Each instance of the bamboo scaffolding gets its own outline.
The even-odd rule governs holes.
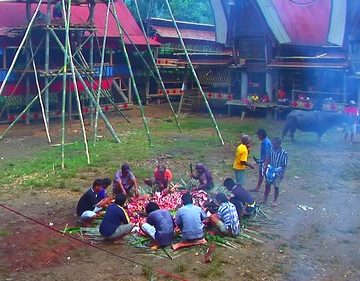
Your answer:
[[[29,102],[29,103],[26,107],[14,120],[3,133],[4,134],[0,135],[0,139],[1,141],[4,137],[9,131],[18,121],[26,112],[37,100],[39,97],[39,95],[36,95],[33,99],[33,100]],[[63,66],[52,79],[42,90],[40,94],[41,96],[45,91],[46,89],[50,87],[50,86],[60,75],[63,71]]]
[[[29,45],[31,54],[31,58],[34,71],[35,80],[39,98],[41,109],[43,119],[46,132],[48,140],[48,143],[51,143],[50,133],[49,132],[48,123],[46,118],[44,106],[43,101],[41,95],[40,96],[41,91],[38,79],[37,70],[36,65],[34,59],[34,54],[32,46],[32,42],[30,38],[29,43]]]
[[[75,59],[75,55],[82,52],[78,48],[72,55],[72,58],[81,69],[93,85],[98,86],[98,84],[93,78],[90,74],[87,73],[86,69],[82,66],[80,62]],[[116,103],[115,102],[111,100],[109,96],[106,96],[107,98],[114,107],[122,116],[128,123],[132,123],[130,121],[118,107]],[[57,35],[52,29],[51,32],[51,33],[56,42],[62,51],[65,52],[65,49],[63,45]]]
[[[205,103],[211,117],[212,121],[217,133],[218,137],[219,138],[222,145],[224,145],[224,142],[220,131],[211,109],[201,85],[188,53],[186,47],[179,29],[175,19],[170,5],[168,0],[165,0],[166,5],[168,9],[170,15],[175,28],[181,44],[187,60],[200,92],[203,97]]]
[[[73,61],[73,57],[69,37],[64,40],[67,42],[68,46],[68,57],[70,61],[71,70],[75,93],[76,97],[76,101],[79,114],[80,122],[82,130],[85,150],[87,160],[87,164],[90,164],[90,157],[87,138],[84,122],[80,100],[80,98],[75,75],[75,67]],[[68,11],[69,14],[67,19],[64,18],[65,24],[66,26],[66,24],[70,25],[70,11]],[[66,55],[66,52],[63,54]],[[66,20],[68,20],[67,24]],[[66,35],[69,36],[69,34]]]
[[[131,79],[134,89],[135,94],[139,105],[143,123],[147,136],[149,145],[152,146],[151,138],[146,119],[144,114],[144,110],[142,104],[139,94],[137,86],[129,58],[125,44],[124,38],[123,35],[123,29],[117,15],[116,7],[113,0],[111,0],[112,7],[113,9],[113,13],[112,13],[116,22],[120,37],[123,51],[128,67],[130,73]]]
[[[110,1],[112,0],[108,0],[105,21],[105,26],[103,42],[102,50],[101,55],[100,71],[99,76],[99,82],[96,100],[98,104],[100,101],[100,94],[102,83],[103,70],[104,66],[104,61],[106,48],[106,44],[108,29],[108,25],[110,9]],[[97,139],[98,117],[99,115],[98,107],[96,109],[94,127],[94,137],[93,144],[95,147]]]
[[[147,48],[151,58],[153,65],[154,65],[156,74],[160,83],[162,89],[165,95],[170,107],[174,117],[174,119],[178,128],[180,133],[182,133],[182,131],[176,114],[166,89],[159,70],[158,68],[154,57],[147,37],[144,25],[142,21],[141,15],[139,9],[137,0],[134,0],[137,16],[138,16],[140,25],[142,30],[144,34],[144,37],[146,41]]]
[[[8,79],[17,61],[19,55],[24,45],[27,40],[34,21],[37,15],[40,8],[41,4],[43,0],[39,0],[38,4],[32,17],[27,27],[24,35],[22,41],[21,41],[15,54],[11,64],[2,83],[0,87],[0,96],[1,96],[3,92]]]

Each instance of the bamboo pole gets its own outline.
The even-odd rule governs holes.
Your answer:
[[[162,89],[165,95],[170,107],[174,117],[175,121],[180,133],[182,132],[178,119],[168,94],[167,93],[166,89],[161,76],[160,72],[158,68],[154,57],[147,37],[144,25],[142,21],[142,20],[137,0],[134,0],[137,15],[138,15],[140,25],[144,34],[144,37],[146,41],[147,48],[151,58],[153,64],[155,68],[155,71],[160,83]]]
[[[198,87],[205,102],[207,108],[211,117],[213,124],[216,130],[218,136],[222,145],[224,145],[224,142],[216,121],[213,114],[201,85],[188,53],[186,47],[179,29],[174,17],[173,13],[168,0],[165,0],[165,2],[172,20],[177,33],[184,52],[187,60]]]
[[[84,143],[86,157],[87,159],[87,164],[90,164],[90,157],[87,138],[82,111],[80,100],[80,98],[75,75],[75,67],[73,61],[73,57],[69,37],[64,40],[67,42],[68,46],[68,59],[70,60],[70,64],[72,76],[76,98],[77,106],[79,114],[80,122],[82,130]],[[69,26],[70,24],[70,12],[69,10],[69,15],[67,19],[64,18],[65,24]],[[67,24],[66,20],[68,20]],[[66,55],[65,51],[64,55]],[[66,35],[69,36],[69,34]],[[65,50],[66,51],[66,47]]]
[[[65,0],[62,0],[62,6],[64,22],[65,32],[65,42],[64,65],[63,71],[62,88],[62,94],[61,127],[61,166],[63,170],[65,167],[65,119],[66,99],[66,92],[67,70],[68,58],[69,34],[70,20],[71,4],[71,0],[68,0],[67,12],[66,10],[65,5]]]
[[[104,66],[104,62],[106,47],[106,43],[108,30],[108,26],[110,7],[110,1],[112,0],[108,0],[106,15],[105,20],[105,28],[104,33],[102,50],[101,55],[100,71],[99,76],[99,82],[96,100],[98,104],[100,101],[100,94],[102,83],[103,70]],[[95,147],[97,139],[98,117],[99,113],[98,108],[97,106],[96,108],[95,118],[94,127],[94,137],[93,144]]]
[[[30,99],[30,79],[28,71],[30,68],[30,64],[25,64],[28,66],[25,68],[26,76],[25,86],[26,84],[25,100],[26,104],[29,103]],[[28,39],[25,44],[26,62],[30,61],[29,42],[30,37],[31,39],[31,33],[30,31]],[[31,3],[27,1],[26,4],[26,21],[28,22],[30,21],[31,13]],[[30,108],[26,113],[25,123],[28,125],[30,124]]]
[[[38,13],[40,7],[43,0],[39,0],[38,4],[35,10],[34,14],[31,19],[28,25],[22,40],[16,52],[12,62],[1,85],[0,90],[0,96],[1,96],[3,92],[8,79],[16,63],[18,57],[27,39],[31,29],[34,21]]]
[[[46,132],[48,140],[48,143],[51,143],[51,139],[50,137],[48,125],[46,117],[45,112],[43,101],[41,95],[40,96],[41,91],[38,79],[37,70],[36,65],[34,59],[34,54],[32,46],[32,42],[30,38],[29,43],[29,45],[31,54],[31,58],[34,71],[35,80],[39,98],[42,115]],[[46,94],[46,91],[45,92]]]
[[[90,39],[89,61],[89,65],[91,70],[93,70],[94,64],[94,31],[90,34],[92,35]],[[89,7],[89,21],[91,25],[95,22],[93,20],[94,15],[94,11],[95,3],[90,2]],[[89,105],[90,109],[90,125],[93,126],[94,124],[93,116],[93,112],[94,106],[92,101],[91,100]],[[91,89],[93,89],[93,83],[91,83]]]
[[[44,69],[47,74],[49,70],[50,48],[50,38],[49,29],[47,26],[45,33],[45,56]],[[46,123],[49,124],[49,92],[48,88],[45,92],[44,98],[45,102],[45,109]],[[48,15],[47,25],[49,25],[51,21],[51,1],[47,1],[47,17]],[[49,79],[46,74],[44,81],[45,85],[48,83]]]
[[[84,80],[77,69],[75,68],[76,75],[80,81],[83,85],[85,90],[94,104],[95,104],[95,106],[99,107],[99,114],[102,119],[112,135],[116,142],[120,143],[121,142],[115,131],[108,120],[105,115],[102,111],[100,105],[96,102],[96,98],[94,97],[92,93],[89,89]]]
[[[135,94],[139,105],[143,123],[147,136],[149,145],[153,147],[151,140],[150,134],[145,116],[144,114],[144,110],[142,104],[139,94],[135,79],[132,69],[131,65],[127,51],[123,35],[123,29],[118,18],[117,14],[116,7],[113,0],[111,0],[111,2],[113,10],[113,15],[115,19],[119,33],[121,41],[122,48],[123,50],[130,74],[130,75],[134,89]]]

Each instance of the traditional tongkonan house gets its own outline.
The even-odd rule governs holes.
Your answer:
[[[233,63],[232,49],[226,49],[222,43],[215,42],[215,29],[214,25],[176,21],[190,57],[191,61],[194,66],[201,85],[208,100],[213,101],[222,101],[223,104],[227,101],[232,99],[232,81],[229,65]],[[153,39],[162,44],[157,53],[157,66],[160,70],[167,92],[171,96],[181,96],[179,111],[190,111],[194,104],[194,100],[202,101],[199,94],[198,89],[192,75],[176,30],[172,21],[170,20],[155,18],[150,18],[147,23]],[[158,99],[164,96],[161,87],[151,79],[147,96],[150,99]]]
[[[12,121],[38,93],[35,76],[37,74],[44,104],[46,119],[61,116],[61,95],[63,87],[62,80],[63,74],[61,70],[64,65],[65,31],[61,1],[43,1],[26,42],[16,61],[15,66],[3,90],[0,94],[0,120],[7,121]],[[102,1],[75,1],[71,7],[71,16],[69,32],[74,64],[81,74],[86,86],[77,78],[77,84],[80,94],[83,114],[87,114],[94,110],[87,92],[87,88],[96,96],[99,81],[102,46],[105,33],[105,20],[108,6]],[[127,108],[132,105],[132,95],[128,67],[125,61],[121,47],[118,26],[114,16],[110,13],[107,28],[107,37],[101,88],[100,103],[104,112],[116,109]],[[0,70],[0,83],[2,83],[13,61],[14,56],[22,39],[30,20],[34,14],[37,4],[24,1],[7,1],[0,3],[1,16],[0,21],[0,61],[2,66]],[[146,50],[146,41],[143,33],[123,1],[116,1],[115,5],[119,22],[123,30],[125,43],[129,52],[131,61],[136,61],[137,57],[133,45],[137,46],[140,50]],[[66,113],[69,117],[78,114],[74,92],[74,85],[71,75],[70,63],[67,68],[67,84]],[[27,121],[42,118],[40,104],[37,100],[22,118]],[[141,75],[142,64],[133,63],[134,72]],[[160,44],[149,38],[152,47]]]
[[[348,1],[324,0],[271,0],[217,1],[213,0],[212,4],[215,12],[215,22],[218,40],[233,45],[239,80],[239,95],[234,96],[234,100],[231,104],[245,107],[246,104],[254,109],[260,108],[277,109],[292,108],[330,110],[341,110],[346,102],[355,95],[356,89],[351,81],[351,68],[347,49],[348,41],[346,24],[351,12],[348,6]],[[228,23],[222,28],[222,22]]]

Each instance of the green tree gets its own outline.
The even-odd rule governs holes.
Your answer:
[[[181,21],[185,21],[202,23],[213,24],[213,15],[211,7],[209,0],[169,0],[170,5],[174,14],[175,19]],[[170,17],[166,5],[163,0],[137,0],[141,14],[143,20],[149,17],[155,17],[169,19]],[[135,17],[136,19],[136,15],[134,5],[134,0],[125,0],[126,4]]]

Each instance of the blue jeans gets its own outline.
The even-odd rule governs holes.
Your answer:
[[[243,170],[236,170],[235,168],[234,172],[235,178],[235,183],[240,185],[244,187],[245,183],[245,169]]]

